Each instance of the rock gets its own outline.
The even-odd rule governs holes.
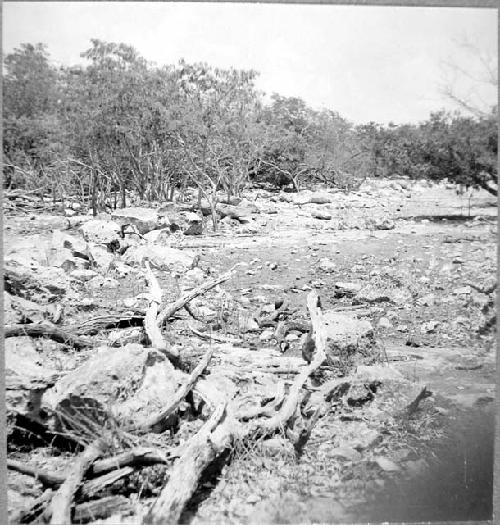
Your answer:
[[[89,243],[88,247],[88,251],[93,267],[99,271],[103,273],[107,273],[112,267],[114,260],[113,254],[108,251],[106,247],[99,245]]]
[[[122,347],[132,343],[142,343],[145,336],[144,329],[137,327],[129,327],[131,328],[119,329],[110,331],[108,335],[108,343],[113,347]]]
[[[63,269],[66,274],[70,273],[74,270],[87,270],[90,266],[90,262],[84,259],[77,257],[71,257],[64,260],[60,265],[61,269]]]
[[[217,212],[222,218],[229,217],[237,220],[241,223],[245,223],[251,221],[251,214],[256,212],[253,207],[247,206],[233,206],[219,203],[216,207]]]
[[[192,289],[198,286],[204,282],[207,278],[206,274],[202,269],[197,267],[186,271],[182,277],[180,284],[180,289],[184,292]]]
[[[260,330],[260,326],[254,318],[247,316],[241,316],[239,319],[239,327],[238,325],[239,330],[243,333],[251,332],[255,332]]]
[[[337,447],[329,450],[329,455],[334,457],[338,457],[352,461],[359,461],[362,457],[361,453],[350,447],[344,446],[342,447]]]
[[[365,303],[369,303],[371,304],[385,302],[389,302],[392,300],[390,294],[385,291],[369,286],[367,286],[359,291],[355,296],[352,301],[353,305],[357,305]]]
[[[114,289],[119,288],[120,284],[118,280],[108,277],[102,277],[101,275],[97,275],[96,277],[91,279],[88,284],[89,289],[94,290],[103,288]]]
[[[5,386],[6,406],[8,418],[8,427],[10,431],[11,424],[15,424],[15,418],[19,414],[39,422],[43,422],[40,412],[44,392],[55,383],[59,375],[57,371],[41,365],[40,356],[36,350],[32,341],[29,337],[14,337],[5,339],[4,344],[5,366]]]
[[[329,193],[325,192],[316,192],[311,195],[310,196],[309,201],[310,203],[319,204],[325,204],[330,203],[334,200],[333,196]]]
[[[434,333],[436,329],[440,324],[438,321],[432,320],[423,324],[420,329],[421,333]]]
[[[322,220],[329,220],[333,217],[332,216],[330,213],[319,210],[314,210],[311,212],[311,216],[314,218],[316,218]]]
[[[94,219],[88,221],[81,226],[81,230],[84,238],[87,242],[91,242],[97,244],[102,244],[108,246],[111,244],[119,244],[121,238],[120,236],[121,228],[119,224],[115,222],[104,220]]]
[[[203,231],[203,224],[201,218],[194,214],[189,214],[195,216],[195,219],[189,220],[189,224],[188,228],[184,231],[184,235],[192,236],[197,235],[202,235]]]
[[[452,292],[453,295],[468,295],[472,293],[472,290],[470,286],[465,286],[463,287],[455,288]]]
[[[157,209],[137,207],[129,207],[113,211],[111,218],[121,226],[131,225],[135,226],[140,234],[143,235],[153,230],[164,227],[166,222],[163,214],[159,213]]]
[[[392,328],[392,324],[390,320],[386,317],[383,317],[379,319],[378,326],[379,328],[383,328],[388,329]]]
[[[294,454],[293,446],[290,441],[282,438],[272,438],[262,441],[261,446],[261,452],[263,456],[272,457],[282,455],[290,455]]]
[[[171,399],[185,374],[177,371],[164,355],[153,349],[145,348],[138,344],[129,344],[124,347],[117,348],[101,347],[98,352],[81,365],[61,378],[44,397],[44,403],[57,414],[65,415],[67,421],[76,420],[85,425],[85,420],[101,420],[109,410],[121,423],[131,422],[136,423],[164,408]],[[61,420],[57,418],[55,426],[60,426]]]
[[[336,266],[330,259],[326,258],[322,258],[319,262],[319,267],[322,271],[329,272],[333,272],[336,268]]]
[[[323,315],[329,347],[333,346],[334,349],[345,348],[352,346],[357,346],[361,339],[366,338],[371,338],[373,335],[373,328],[370,322],[366,320],[360,320],[356,317],[351,315],[343,314],[333,311],[325,311]]]
[[[195,255],[191,252],[185,250],[181,250],[164,246],[151,245],[139,245],[128,249],[123,258],[124,262],[131,265],[143,266],[145,260],[149,260],[153,267],[164,270],[168,270],[179,269],[183,271],[193,265],[195,261]]]
[[[391,230],[395,228],[395,224],[394,221],[388,218],[383,218],[385,219],[380,219],[375,221],[374,224],[374,228],[377,230]]]
[[[170,237],[171,233],[170,228],[165,228],[161,229],[157,229],[149,232],[144,235],[144,239],[149,243],[154,244],[168,245],[171,241]]]
[[[47,316],[47,310],[37,303],[20,297],[11,295],[7,292],[4,292],[4,311],[5,313],[4,324],[27,323],[33,323],[43,321]]]
[[[64,249],[69,249],[72,255],[78,257],[86,258],[87,250],[87,244],[82,238],[67,234],[57,230],[52,233],[51,246],[57,250]]]
[[[359,365],[356,370],[356,377],[363,381],[368,383],[379,380],[383,383],[390,381],[405,381],[404,376],[395,368],[389,365]]]
[[[98,276],[98,273],[92,270],[74,270],[70,273],[70,277],[80,281],[85,282],[92,280],[93,278]]]
[[[114,262],[114,269],[116,273],[119,277],[124,277],[131,274],[135,274],[138,273],[138,270],[126,264],[121,261],[118,260]]]
[[[69,286],[69,282],[65,273],[62,269],[51,267],[44,267],[34,264],[29,268],[13,261],[6,261],[4,268],[4,289],[11,294],[27,299],[31,299],[36,298],[37,302],[41,302],[45,300],[50,301],[60,298],[65,295]]]
[[[387,472],[395,472],[400,470],[400,467],[395,463],[391,460],[388,459],[384,457],[379,456],[374,458],[375,463],[383,470]]]
[[[259,339],[262,341],[267,341],[271,340],[274,336],[274,330],[265,330],[264,333],[263,331],[259,337]]]
[[[362,285],[358,283],[344,282],[334,282],[334,294],[335,298],[352,297],[362,289]]]

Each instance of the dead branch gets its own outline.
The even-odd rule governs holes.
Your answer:
[[[49,488],[27,508],[18,511],[12,514],[9,521],[10,525],[17,525],[22,523],[26,523],[34,519],[46,509],[47,505],[52,498],[53,491]]]
[[[94,479],[88,481],[82,486],[81,493],[85,498],[91,498],[108,486],[111,485],[122,478],[132,473],[134,469],[128,466],[110,472]]]
[[[71,329],[79,335],[94,335],[103,330],[118,328],[139,327],[144,326],[144,321],[145,313],[137,311],[132,315],[109,315],[96,317],[88,320]]]
[[[145,330],[147,335],[150,340],[153,347],[168,354],[174,358],[178,358],[178,351],[171,349],[169,349],[166,341],[161,332],[160,325],[157,321],[157,317],[162,298],[162,291],[156,278],[149,265],[149,261],[146,261],[146,277],[149,287],[149,295],[150,299],[149,306],[146,312],[144,323]]]
[[[115,495],[117,496],[110,496],[80,504],[75,506],[74,518],[73,519],[76,523],[92,521],[99,519],[105,519],[119,513],[121,514],[130,513],[133,509],[129,499],[124,496]]]
[[[196,489],[199,478],[205,467],[216,458],[221,451],[221,447],[214,444],[211,440],[211,435],[226,413],[226,403],[221,403],[204,425],[188,442],[183,453],[173,466],[169,479],[158,498],[149,511],[145,518],[144,523],[150,525],[158,525],[168,523],[177,523],[185,504],[190,498]]]
[[[230,279],[233,275],[234,270],[238,265],[235,266],[217,279],[209,281],[194,289],[188,292],[174,302],[170,303],[158,314],[157,323],[160,326],[177,311],[185,306],[188,302],[218,285]]]
[[[199,377],[206,370],[215,349],[212,346],[204,355],[200,362],[192,372],[183,385],[176,391],[170,404],[165,409],[149,418],[145,421],[135,426],[135,430],[146,432],[151,430],[160,423],[166,419],[176,411],[180,404],[186,396],[192,389]]]
[[[39,481],[43,484],[50,487],[58,486],[62,484],[65,479],[64,475],[55,474],[39,469],[32,467],[26,463],[13,460],[7,458],[7,468],[21,473],[32,477]]]
[[[4,338],[21,336],[40,337],[47,337],[55,341],[73,346],[77,349],[81,349],[91,347],[95,345],[95,341],[91,341],[85,338],[79,336],[73,333],[62,329],[46,321],[39,324],[17,324],[4,326]]]
[[[293,415],[298,404],[300,392],[310,375],[322,365],[326,358],[325,347],[326,349],[326,333],[321,310],[318,304],[318,294],[313,290],[308,296],[307,301],[308,308],[311,316],[312,328],[312,336],[315,341],[315,345],[316,349],[311,363],[301,371],[294,381],[291,387],[287,398],[278,412],[271,418],[267,420],[257,420],[252,429],[252,433],[267,435],[274,432],[277,428],[285,428],[287,423]]]
[[[75,492],[80,485],[86,472],[97,458],[102,455],[104,448],[104,443],[100,438],[89,445],[75,461],[73,469],[53,497],[50,505],[51,521],[51,525],[66,525],[71,523],[71,508]]]
[[[136,448],[115,456],[99,460],[94,463],[91,467],[91,472],[93,475],[100,474],[129,465],[150,465],[159,463],[166,464],[169,457],[177,457],[176,449],[168,450],[165,454],[155,449],[145,448]]]
[[[414,401],[413,401],[407,406],[406,411],[406,415],[409,417],[414,413],[416,412],[421,401],[433,395],[434,394],[430,391],[425,387],[424,387],[417,396]]]

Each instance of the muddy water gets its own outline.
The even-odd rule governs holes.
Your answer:
[[[386,481],[384,488],[372,496],[368,502],[361,507],[351,511],[355,521],[390,522],[469,521],[492,520],[493,502],[494,443],[495,434],[494,411],[491,403],[490,407],[482,408],[478,407],[461,415],[448,429],[446,438],[433,444],[424,451],[421,456],[426,460],[428,467],[417,473],[404,479],[394,479]]]

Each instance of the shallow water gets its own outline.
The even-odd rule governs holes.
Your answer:
[[[376,522],[388,521],[392,522],[457,521],[470,521],[491,520],[493,509],[493,487],[495,424],[493,407],[486,409],[477,408],[465,414],[450,426],[445,439],[430,446],[422,457],[430,465],[424,471],[410,478],[387,481],[383,490],[373,496],[372,501],[354,511],[357,520]]]

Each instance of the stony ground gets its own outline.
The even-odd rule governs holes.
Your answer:
[[[214,326],[214,334],[239,338],[244,349],[279,348],[272,332],[247,330],[248,320],[279,298],[288,300],[295,320],[307,320],[306,294],[316,288],[324,309],[344,309],[360,319],[368,319],[374,327],[374,344],[370,354],[356,364],[370,364],[381,376],[389,369],[391,373],[371,402],[359,407],[333,404],[319,421],[299,461],[279,437],[246,447],[236,445],[225,464],[215,465],[184,512],[182,521],[240,523],[357,522],[367,520],[417,520],[486,519],[492,507],[487,494],[491,490],[492,426],[492,403],[495,397],[495,341],[493,332],[479,333],[486,319],[482,310],[489,298],[469,285],[488,286],[496,276],[496,200],[479,192],[471,199],[457,195],[453,188],[420,184],[403,188],[398,185],[372,183],[349,195],[338,193],[332,203],[322,205],[290,202],[292,195],[253,191],[249,196],[260,210],[247,225],[225,220],[220,231],[196,237],[172,236],[169,244],[200,254],[199,267],[215,276],[241,262],[236,276],[222,286],[226,293],[201,300],[198,306],[213,309],[220,318]],[[64,308],[67,325],[110,312],[127,312],[131,299],[147,289],[137,275],[110,275],[120,286],[79,287]],[[15,213],[4,218],[5,253],[32,249],[64,224],[65,218]],[[37,340],[37,349],[54,368],[71,369],[88,357],[86,353],[70,351],[53,342]],[[189,328],[205,329],[204,325],[182,313],[166,337],[184,348],[199,348],[211,344],[196,337]],[[9,505],[13,510],[33,499],[39,488],[31,478],[12,472],[9,478]],[[338,297],[334,283],[353,283],[371,291],[365,298]],[[404,418],[404,411],[425,385],[434,395],[424,400],[412,418]],[[177,296],[179,283],[174,274],[157,274],[168,299]],[[281,349],[284,356],[300,356],[301,334],[292,332]],[[41,465],[57,464],[49,449],[37,448],[33,454]],[[26,453],[19,449],[10,451],[14,459],[27,459]],[[378,229],[383,220],[390,220],[389,229]],[[331,218],[315,219],[318,210]],[[225,312],[223,301],[230,301],[232,307]]]

